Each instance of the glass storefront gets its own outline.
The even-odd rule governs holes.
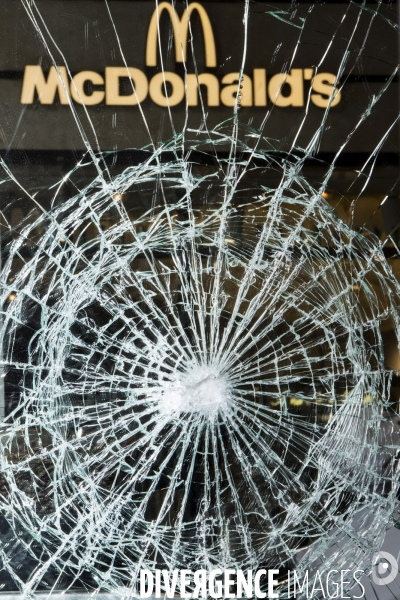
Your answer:
[[[151,0],[2,0],[0,26],[1,265],[0,460],[0,594],[17,593],[23,598],[67,592],[105,594],[115,597],[182,596],[185,590],[174,578],[186,571],[188,595],[222,597],[242,597],[281,597],[316,598],[399,598],[398,484],[400,359],[398,8],[394,2],[280,2],[248,1],[159,2]]]

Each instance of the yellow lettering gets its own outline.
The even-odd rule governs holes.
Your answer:
[[[49,71],[48,77],[46,82],[43,72],[42,67],[38,65],[27,65],[25,69],[21,97],[21,104],[30,104],[34,103],[35,89],[37,93],[40,104],[53,104],[57,90],[58,91],[60,103],[64,105],[70,104],[66,91],[69,89],[68,84],[68,79],[66,67],[61,66],[56,69],[53,65]]]
[[[270,99],[275,105],[280,107],[297,106],[304,106],[303,69],[291,69],[290,74],[282,73],[273,76],[270,81],[268,87],[268,91]],[[290,94],[287,96],[283,96],[281,92],[284,84],[290,85]]]
[[[106,105],[134,106],[144,101],[148,93],[148,81],[146,75],[140,70],[136,68],[130,67],[106,67]],[[128,95],[120,95],[119,84],[119,80],[124,77],[130,78],[132,86],[132,93]]]
[[[307,80],[311,80],[313,76],[313,72],[314,73],[312,68],[305,68],[304,71],[304,79]]]
[[[73,100],[79,104],[89,105],[87,106],[98,104],[103,101],[105,95],[104,91],[94,91],[89,95],[85,94],[84,89],[84,85],[86,81],[90,81],[95,85],[104,85],[104,79],[100,74],[93,71],[82,71],[74,76],[71,82],[70,93]]]
[[[219,81],[215,75],[208,73],[203,73],[197,76],[194,74],[187,74],[187,90],[188,106],[197,106],[199,96],[198,89],[200,85],[205,85],[207,89],[207,106],[219,106],[220,102],[219,97]]]
[[[312,90],[319,93],[311,94],[311,101],[317,106],[321,108],[332,107],[336,106],[341,101],[341,92],[334,88],[337,82],[336,75],[329,73],[320,73],[315,76],[312,82]]]
[[[183,100],[185,92],[184,82],[180,76],[172,72],[166,71],[157,74],[151,79],[149,89],[151,99],[157,104],[163,107],[178,105]],[[172,87],[172,93],[168,95],[166,88],[166,83],[170,83]]]
[[[266,106],[267,102],[266,79],[266,69],[254,69],[253,72],[254,99],[254,106]]]
[[[236,103],[240,106],[252,106],[252,79],[247,75],[243,74],[241,79],[237,72],[235,73],[230,73],[224,76],[221,82],[223,84],[234,84],[232,85],[225,85],[227,86],[221,90],[221,101],[225,106],[229,106],[231,107],[236,105]],[[239,99],[237,101],[237,95],[239,95]],[[240,86],[238,85],[240,80]]]
[[[169,14],[172,25],[175,43],[175,56],[177,62],[186,62],[187,50],[189,22],[192,12],[196,10],[200,18],[203,30],[206,62],[207,67],[216,67],[216,56],[214,36],[209,18],[205,10],[202,5],[196,2],[191,3],[185,11],[180,19],[173,5],[168,2],[161,2],[156,8],[151,18],[148,31],[146,51],[146,66],[157,66],[158,28],[161,15],[165,9]]]

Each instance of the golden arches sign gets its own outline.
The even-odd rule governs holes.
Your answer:
[[[156,8],[151,18],[148,31],[146,50],[146,66],[157,66],[157,54],[159,23],[163,11],[166,10],[169,14],[172,25],[175,44],[175,54],[177,62],[185,62],[187,55],[188,33],[191,14],[196,10],[200,18],[203,30],[205,51],[206,67],[216,67],[216,57],[215,42],[211,23],[207,13],[202,5],[197,2],[192,3],[184,10],[181,20],[174,7],[169,2],[161,2]]]
[[[162,107],[177,106],[186,99],[187,106],[198,106],[200,99],[209,107],[234,107],[238,105],[237,95],[240,84],[240,105],[244,107],[266,107],[269,101],[279,107],[305,107],[306,82],[310,82],[311,91],[310,100],[315,106],[326,109],[336,106],[342,99],[336,76],[331,73],[315,73],[313,68],[291,68],[289,72],[273,74],[267,79],[267,69],[253,67],[252,74],[240,74],[238,70],[218,76],[213,73],[186,73],[184,78],[172,71],[160,71],[150,76],[138,67],[128,66],[107,66],[104,73],[87,70],[82,70],[69,79],[66,66],[50,67],[47,78],[40,65],[26,65],[20,100],[22,104],[34,104],[36,96],[40,104],[52,104],[58,94],[60,104],[69,104],[71,99],[76,103],[91,106],[102,103],[112,106],[135,106],[145,101],[148,96],[157,105]],[[193,12],[197,11],[203,30],[206,67],[217,66],[214,35],[209,17],[203,6],[197,2],[190,2],[180,18],[171,2],[163,1],[152,11],[149,24],[146,49],[146,67],[157,67],[157,49],[159,45],[160,18],[166,10],[172,23],[176,61],[181,63],[186,60],[190,19]],[[132,94],[121,94],[120,82],[122,78],[130,78]],[[95,85],[104,86],[105,90],[95,89],[88,93],[84,86],[87,81]],[[286,84],[286,94],[282,95],[282,88]],[[170,86],[167,92],[166,83]]]

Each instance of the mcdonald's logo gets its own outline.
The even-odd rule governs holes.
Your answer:
[[[206,11],[202,5],[197,2],[193,2],[185,9],[180,19],[174,6],[167,2],[163,2],[156,7],[151,18],[148,31],[146,51],[146,66],[153,67],[157,65],[157,52],[159,36],[159,23],[163,11],[168,11],[172,25],[175,44],[175,54],[176,62],[185,63],[187,57],[188,35],[191,15],[195,10],[199,16],[203,31],[205,51],[206,67],[216,67],[217,62],[214,36],[210,20]]]
[[[46,78],[41,65],[26,65],[20,99],[21,104],[33,104],[36,98],[42,104],[53,104],[57,95],[61,105],[67,105],[73,102],[89,106],[104,103],[110,106],[136,106],[149,99],[160,107],[173,107],[178,105],[195,107],[202,103],[208,107],[266,107],[269,101],[278,107],[304,107],[309,93],[311,103],[320,108],[334,107],[341,101],[341,95],[335,75],[331,73],[317,73],[311,68],[292,68],[289,72],[273,74],[267,78],[266,67],[253,68],[251,74],[236,71],[228,73],[213,72],[195,73],[186,72],[184,78],[176,72],[164,70],[156,73],[146,72],[145,67],[157,67],[160,35],[160,22],[163,12],[167,11],[172,26],[176,63],[185,63],[187,58],[191,17],[194,12],[199,16],[203,32],[206,68],[217,67],[217,61],[214,34],[209,17],[204,7],[199,2],[192,2],[185,8],[180,18],[172,3],[165,1],[157,5],[150,18],[148,29],[145,55],[137,66],[106,66],[103,73],[87,70],[83,70],[69,78],[66,66],[51,67]],[[122,93],[120,83],[124,79],[131,83],[127,93]]]

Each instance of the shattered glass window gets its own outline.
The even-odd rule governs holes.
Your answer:
[[[277,570],[279,598],[291,598],[289,571],[324,580],[296,597],[399,599],[399,577],[387,575],[386,551],[399,560],[400,228],[399,170],[398,5],[390,1],[317,2],[105,0],[2,0],[0,7],[1,324],[0,351],[0,593],[29,599],[75,591],[124,598],[138,597],[140,570]]]

